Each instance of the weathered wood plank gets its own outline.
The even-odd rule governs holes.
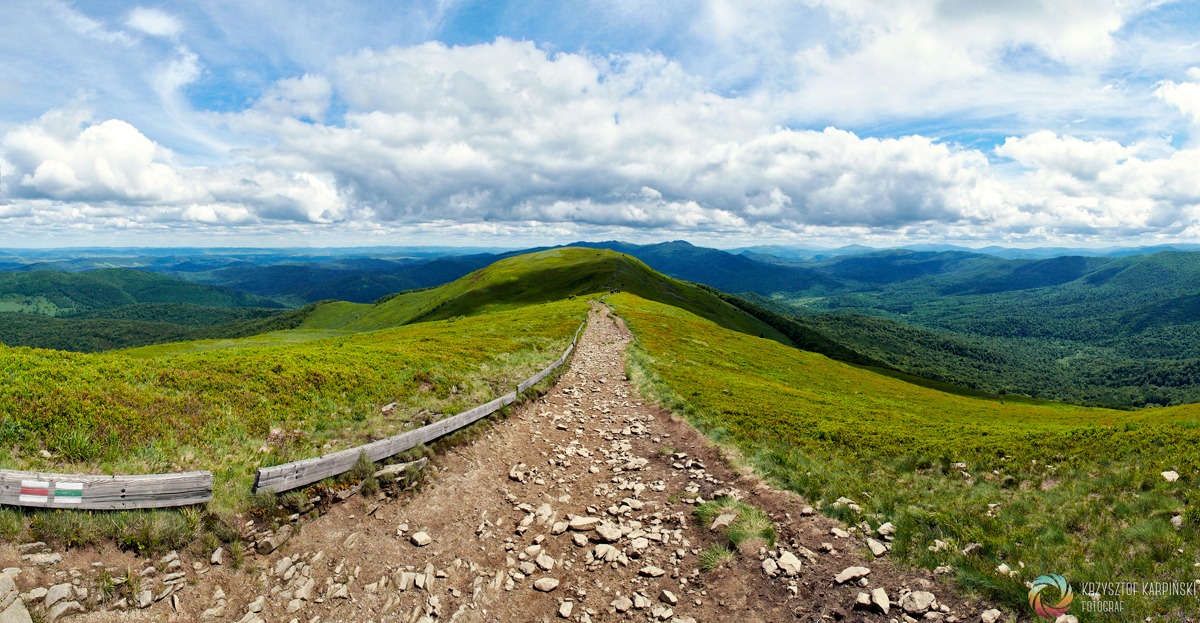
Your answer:
[[[149,475],[97,475],[15,471],[0,469],[0,505],[63,509],[98,510],[119,510],[161,508],[206,503],[212,499],[213,475],[208,471]]]
[[[516,401],[516,392],[511,392],[499,398],[469,410],[420,428],[353,448],[318,457],[257,470],[253,492],[269,490],[281,492],[304,486],[351,470],[361,454],[366,454],[370,461],[379,461],[424,443],[428,443],[495,412]]]
[[[420,428],[353,448],[314,458],[258,469],[252,491],[256,493],[262,491],[282,492],[311,484],[350,471],[358,461],[360,455],[366,454],[369,460],[376,462],[458,430],[516,401],[517,395],[543,379],[555,369],[563,364],[574,348],[579,335],[586,325],[581,324],[571,342],[560,358],[538,373],[517,385],[518,389],[489,402]]]
[[[518,393],[522,393],[545,378],[555,370],[562,365],[562,359],[560,358],[544,369],[528,379],[527,379],[519,384],[517,389]]]

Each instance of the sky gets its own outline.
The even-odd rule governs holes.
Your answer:
[[[641,242],[682,239],[711,246],[951,243],[972,246],[1108,246],[1200,241],[1200,2],[1069,0],[895,0],[478,2],[453,0],[354,2],[235,0],[160,2],[28,0],[6,6],[0,29],[0,246],[347,246],[439,244],[515,246],[607,239]]]

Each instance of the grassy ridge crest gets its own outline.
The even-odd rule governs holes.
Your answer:
[[[632,256],[603,249],[564,247],[503,259],[446,285],[386,297],[375,305],[338,302],[320,306],[300,328],[305,329],[364,331],[399,326],[410,323],[484,314],[617,289],[687,310],[733,330],[789,343],[788,338],[774,328],[725,301],[705,288],[662,275]]]

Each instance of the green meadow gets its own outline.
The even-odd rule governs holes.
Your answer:
[[[176,347],[154,347],[133,353],[83,354],[21,348],[0,348],[0,368],[5,380],[0,386],[0,466],[13,469],[129,473],[211,470],[215,476],[214,509],[235,510],[246,504],[255,468],[310,457],[388,436],[479,404],[511,390],[514,386],[559,356],[586,313],[586,302],[579,300],[381,330],[290,342],[282,334],[269,341],[256,337],[207,349],[186,342]],[[394,401],[399,405],[387,416],[379,408]],[[48,450],[54,458],[43,459],[41,450]]]
[[[823,511],[852,525],[892,523],[898,528],[891,556],[926,568],[950,567],[956,583],[1022,612],[1028,610],[1026,582],[1046,573],[1062,573],[1076,588],[1085,582],[1154,581],[1193,582],[1200,559],[1200,497],[1195,490],[1200,478],[1200,406],[1120,411],[947,393],[724,329],[683,310],[622,293],[607,299],[637,337],[630,372],[644,393],[680,413],[715,440],[738,451],[759,473],[821,505]],[[1079,613],[1082,620],[1111,621],[1197,612],[1196,598],[1129,596],[1118,619]],[[832,503],[843,495],[859,503],[861,513]],[[1170,484],[1159,473],[1175,469],[1182,477]],[[1016,572],[1009,576],[996,570],[1003,563]],[[961,551],[974,542],[981,546],[965,556]],[[1170,520],[1181,515],[1182,526],[1176,530]]]

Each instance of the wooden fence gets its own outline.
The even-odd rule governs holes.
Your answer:
[[[585,326],[581,324],[570,344],[559,358],[544,369],[519,384],[516,390],[479,406],[420,428],[353,448],[314,458],[258,469],[253,487],[254,492],[266,491],[283,492],[310,484],[350,471],[357,462],[360,456],[365,454],[369,460],[376,462],[461,429],[487,416],[516,401],[518,395],[545,378],[564,363],[575,347],[580,332]]]
[[[89,510],[116,510],[162,508],[206,503],[212,499],[213,475],[208,471],[149,475],[92,475],[27,472],[0,469],[0,505]],[[353,468],[360,455],[365,454],[372,461],[379,461],[460,429],[516,401],[518,395],[542,380],[564,363],[576,345],[580,331],[585,327],[581,324],[564,353],[546,368],[519,384],[516,390],[482,405],[418,429],[350,449],[315,458],[257,470],[253,490],[283,492],[341,474]]]
[[[0,504],[5,505],[65,509],[108,510],[144,509],[201,504],[211,500],[213,487],[213,475],[208,471],[149,475],[122,476],[67,474],[16,471],[0,469]]]

